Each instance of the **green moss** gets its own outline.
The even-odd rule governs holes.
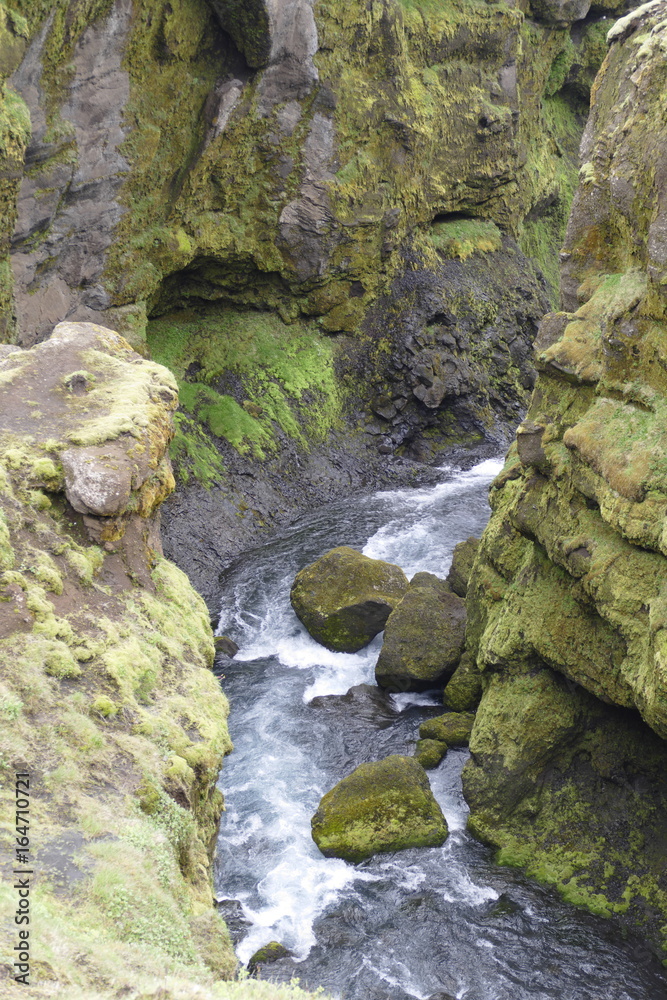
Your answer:
[[[208,436],[197,422],[182,412],[177,412],[174,417],[175,433],[170,448],[171,459],[182,482],[188,483],[192,478],[208,488],[222,480],[225,470],[221,457]]]
[[[29,110],[24,100],[8,86],[0,88],[0,155],[11,162],[22,159],[24,151],[31,137],[31,122]]]
[[[370,642],[383,628],[391,610],[397,606],[408,589],[408,581],[400,567],[367,557],[346,545],[331,550],[315,562],[303,568],[296,576],[290,595],[290,600],[296,614],[316,641],[330,649],[341,652],[355,652]]]
[[[91,707],[93,711],[98,713],[105,718],[113,717],[118,713],[119,707],[113,700],[104,695],[100,695],[92,702]]]
[[[69,648],[64,642],[43,640],[38,647],[43,659],[45,673],[49,675],[60,679],[80,677],[82,672],[80,667]]]
[[[186,480],[192,476],[207,486],[221,477],[224,467],[209,438],[196,423],[204,425],[210,433],[222,438],[240,452],[261,459],[278,450],[281,431],[306,449],[309,441],[320,440],[337,424],[340,410],[340,386],[334,370],[334,358],[331,343],[321,336],[314,324],[286,324],[274,313],[214,308],[199,312],[178,313],[149,322],[148,343],[153,356],[172,370],[179,381],[181,405],[186,414],[179,415],[172,452],[180,477]],[[243,387],[243,406],[235,397],[216,388],[232,379]]]
[[[555,306],[558,300],[559,278],[559,253],[563,243],[567,221],[577,184],[578,147],[582,128],[582,115],[568,100],[560,94],[545,98],[542,107],[546,127],[555,140],[558,155],[552,161],[555,166],[549,205],[538,213],[529,215],[522,223],[519,242],[521,249],[528,258],[535,261],[546,278],[550,287],[552,302]]]
[[[416,744],[414,757],[416,761],[426,770],[436,768],[444,758],[448,749],[447,743],[433,739],[419,739]]]
[[[257,420],[249,414],[229,395],[221,395],[207,386],[188,383],[183,383],[180,394],[180,401],[184,409],[207,425],[213,434],[226,440],[241,454],[250,454],[259,459],[265,458],[263,447],[275,446],[272,436]]]
[[[433,795],[423,769],[411,758],[394,755],[379,761],[360,765],[323,797],[312,821],[313,838],[324,855],[357,862],[379,851],[391,851],[420,846],[437,846],[443,843],[448,833],[446,821]]]
[[[441,222],[435,222],[431,228],[430,238],[436,248],[444,257],[464,260],[476,253],[485,253],[497,251],[501,248],[502,243],[501,234],[497,226],[492,221],[473,219],[460,219],[455,221]]]

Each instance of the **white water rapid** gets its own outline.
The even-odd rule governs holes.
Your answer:
[[[397,753],[412,753],[420,721],[438,712],[437,698],[430,695],[387,695],[372,686],[381,637],[357,654],[334,654],[313,642],[289,606],[289,591],[296,572],[334,545],[349,544],[371,556],[400,564],[409,577],[423,569],[445,577],[455,544],[472,534],[479,536],[488,518],[487,489],[503,463],[491,459],[467,471],[442,469],[442,482],[434,487],[386,491],[336,504],[300,520],[277,539],[245,555],[225,574],[219,633],[230,635],[241,647],[222,681],[232,706],[230,727],[235,749],[225,762],[220,781],[226,802],[216,854],[216,874],[222,911],[238,939],[237,954],[244,963],[262,945],[276,939],[294,955],[263,968],[262,977],[288,980],[297,975],[307,987],[322,985],[331,996],[354,1000],[548,1000],[666,1000],[665,982],[647,953],[620,941],[618,929],[562,903],[553,892],[528,881],[518,872],[493,865],[491,852],[474,841],[465,830],[467,812],[459,777],[468,752],[452,750],[429,778],[449,823],[450,836],[442,848],[413,850],[378,856],[358,866],[322,857],[310,837],[310,820],[323,793],[361,762]]]

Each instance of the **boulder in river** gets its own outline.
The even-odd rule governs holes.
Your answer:
[[[321,852],[328,857],[338,857],[356,863],[378,852],[439,845],[445,841],[448,831],[446,820],[431,790],[425,770],[413,759],[405,756],[393,755],[379,761],[362,764],[324,795],[312,820],[312,836]]]
[[[421,690],[436,685],[452,672],[462,653],[465,640],[466,612],[463,600],[451,592],[448,583],[429,573],[418,573],[412,580],[406,595],[387,620],[383,645],[375,670],[376,681],[380,686],[396,691]]]
[[[428,720],[421,724],[419,729],[420,737],[425,740],[437,740],[445,743],[449,746],[464,746],[468,744],[475,718],[474,714],[450,712]]]
[[[275,941],[272,941],[262,947],[253,954],[249,960],[247,968],[248,972],[251,976],[258,976],[263,965],[272,963],[284,958],[292,957],[293,953],[280,943]]]
[[[479,545],[479,539],[472,536],[457,544],[454,549],[452,561],[447,578],[448,583],[455,594],[464,599],[466,595],[473,562]]]
[[[291,604],[297,616],[314,639],[328,649],[341,652],[355,652],[367,645],[384,628],[388,617],[408,589],[408,580],[400,567],[380,560],[372,559],[346,545],[333,549],[297,574],[290,595]]]
[[[437,767],[446,755],[448,748],[448,744],[439,740],[429,739],[421,739],[417,741],[414,758],[426,770],[433,769]]]

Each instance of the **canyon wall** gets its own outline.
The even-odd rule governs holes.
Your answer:
[[[259,2],[244,6],[228,0],[85,0],[13,0],[1,6],[5,167],[0,217],[0,308],[5,339],[29,347],[64,319],[100,322],[117,329],[139,350],[172,368],[182,396],[172,452],[182,490],[165,517],[167,551],[180,557],[207,599],[216,596],[210,554],[220,563],[303,505],[320,502],[341,490],[407,475],[402,459],[427,462],[455,448],[506,447],[535,383],[530,348],[541,316],[555,296],[555,263],[576,179],[576,151],[610,16],[620,11],[618,0],[514,3],[413,0]]]
[[[570,898],[604,914],[621,914],[664,948],[667,887],[665,873],[667,692],[665,666],[667,569],[665,531],[667,490],[665,447],[667,308],[667,126],[663,108],[667,74],[667,4],[653,1],[617,22],[609,35],[609,51],[593,89],[591,113],[582,144],[580,178],[562,254],[562,309],[543,318],[535,348],[539,375],[528,413],[491,492],[493,515],[481,543],[469,593],[470,647],[484,676],[485,691],[475,725],[465,779],[473,831],[500,849],[501,860],[526,866],[529,872],[555,884]]]
[[[175,485],[167,452],[178,395],[173,377],[164,367],[142,359],[118,333],[93,324],[63,323],[34,348],[3,347],[0,359],[0,625],[0,801],[4,818],[0,982],[28,997],[64,996],[89,1000],[117,995],[242,999],[267,995],[261,984],[230,982],[238,967],[226,926],[214,908],[210,864],[224,800],[216,785],[223,756],[232,749],[227,726],[228,702],[213,671],[214,644],[206,606],[182,571],[163,557],[159,537],[159,505]],[[28,978],[15,984],[21,940],[18,932],[28,929],[30,960]],[[13,922],[27,884],[29,925]],[[304,996],[276,987],[270,997]],[[26,778],[15,796],[15,773]],[[13,828],[16,805],[24,809]]]

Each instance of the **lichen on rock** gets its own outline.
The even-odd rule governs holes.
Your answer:
[[[362,764],[324,796],[312,820],[312,836],[322,853],[329,857],[339,857],[352,862],[358,862],[375,853],[417,847],[439,846],[445,841],[448,831],[445,818],[431,791],[428,779],[422,767],[412,758],[394,755],[379,761]]]
[[[400,567],[380,560],[370,558],[347,546],[341,546],[331,550],[297,574],[290,593],[290,601],[297,616],[307,629],[310,635],[327,648],[341,652],[355,652],[365,646],[382,630],[392,609],[396,607],[408,588],[408,581]]]
[[[526,420],[491,491],[492,517],[481,541],[468,592],[468,648],[483,676],[483,693],[471,740],[472,759],[464,777],[473,831],[500,848],[500,859],[526,866],[531,873],[557,885],[567,897],[602,913],[624,915],[656,944],[665,947],[666,888],[662,863],[655,865],[653,851],[664,816],[664,740],[667,736],[667,693],[664,670],[664,593],[666,588],[664,427],[665,389],[661,361],[667,319],[661,221],[665,198],[665,119],[658,95],[665,89],[665,4],[648,4],[622,19],[609,34],[609,50],[592,92],[591,114],[582,145],[582,168],[562,255],[562,311],[545,316],[535,344],[539,375]]]

